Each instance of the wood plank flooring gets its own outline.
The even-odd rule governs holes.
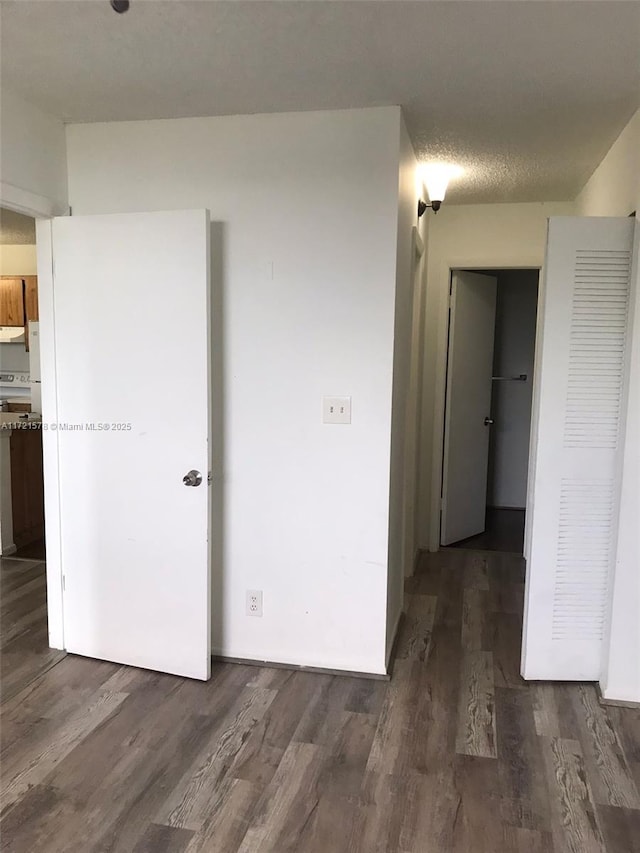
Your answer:
[[[423,557],[416,575],[407,584],[407,613],[397,645],[397,657],[391,682],[217,663],[207,684],[70,656],[53,662],[45,642],[41,565],[2,560],[3,676],[10,684],[1,704],[2,850],[14,853],[113,853],[540,853],[640,853],[640,711],[600,706],[593,685],[524,683],[518,674],[523,588],[522,560],[512,555],[454,549]]]
[[[46,613],[46,587],[45,564],[41,562],[6,558],[0,560],[0,694],[4,702],[64,657],[64,653],[49,649]]]

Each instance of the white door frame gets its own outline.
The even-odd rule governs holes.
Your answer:
[[[19,188],[5,182],[0,182],[0,207],[37,219],[42,218],[51,218],[54,214],[56,206],[55,201]]]
[[[56,205],[52,200],[0,182],[0,207],[33,217],[36,221],[36,237],[40,338],[42,406],[43,412],[43,427],[57,422],[57,388],[53,299],[53,259],[51,235],[51,219]],[[64,650],[62,569],[60,539],[59,487],[57,436],[55,430],[42,428],[43,448],[46,567],[48,636],[50,647]]]
[[[423,393],[424,329],[425,284],[424,275],[425,245],[418,229],[415,225],[412,231],[412,302],[409,389],[406,404],[404,470],[403,510],[402,519],[402,555],[405,577],[411,576],[414,572],[418,555],[417,540],[420,441]]]
[[[41,371],[43,462],[44,480],[45,530],[49,645],[53,648],[64,650],[63,581],[61,546],[60,499],[57,430],[50,428],[58,423],[56,355],[55,338],[53,271],[52,219],[41,219],[36,221],[36,233]]]
[[[447,372],[449,316],[449,295],[451,276],[455,270],[541,270],[540,256],[520,258],[514,263],[498,257],[493,262],[484,257],[480,260],[473,256],[462,256],[447,262],[447,286],[443,290],[444,298],[440,299],[438,322],[438,342],[433,416],[434,422],[432,453],[432,468],[428,550],[434,553],[440,550],[440,529],[441,495],[443,471],[443,458]],[[538,310],[543,296],[543,288],[542,275],[539,275],[538,296]]]

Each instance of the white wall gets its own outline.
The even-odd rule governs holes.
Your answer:
[[[535,346],[538,285],[538,271],[522,270],[498,271],[494,360],[494,375],[510,377],[526,374],[527,381],[497,381],[493,383],[492,404],[491,412],[495,422],[492,428],[489,461],[488,505],[496,507],[525,508],[526,502],[530,428]]]
[[[442,466],[442,452],[449,281],[451,268],[488,269],[504,267],[541,267],[544,257],[548,216],[571,215],[574,211],[573,203],[552,202],[544,203],[443,206],[437,214],[427,213],[430,217],[423,395],[423,426],[421,439],[420,500],[419,516],[422,523],[419,530],[420,547],[437,550],[439,545],[438,524]]]
[[[640,211],[640,110],[638,110],[628,123],[576,199],[576,214],[582,216],[626,216],[635,211]]]
[[[37,274],[36,263],[36,245],[30,245],[18,244],[16,245],[0,245],[0,275],[18,276],[33,275]]]
[[[415,443],[415,410],[408,403],[416,398],[415,377],[412,386],[411,357],[415,271],[415,240],[413,230],[417,223],[418,186],[416,180],[417,162],[412,144],[403,119],[401,118],[399,144],[398,221],[397,234],[395,331],[392,414],[389,538],[389,556],[386,655],[390,655],[403,604],[404,582],[407,555],[406,538],[408,528],[413,526],[412,515],[414,511],[412,491],[414,487],[407,464],[411,446]]]
[[[81,125],[67,127],[70,201],[74,215],[158,209],[208,207],[212,216],[214,298],[220,325],[214,332],[215,406],[224,416],[217,433],[215,482],[225,484],[219,502],[222,521],[214,548],[221,549],[220,563],[214,567],[214,648],[227,656],[381,673],[385,669],[391,416],[398,213],[399,107],[367,110]],[[322,425],[321,395],[351,395],[353,401],[352,426]],[[263,619],[245,617],[245,589],[264,590]],[[166,403],[189,409],[177,392]]]
[[[29,212],[36,209],[45,215],[67,213],[67,174],[64,124],[59,120],[42,112],[3,86],[0,105],[0,200],[4,206]]]

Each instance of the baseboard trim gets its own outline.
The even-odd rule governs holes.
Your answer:
[[[487,509],[509,511],[514,511],[523,512],[527,510],[525,506],[519,507],[521,506],[493,506],[487,505]]]
[[[40,559],[14,556],[16,555],[14,554],[10,556],[3,555],[2,559],[8,559],[14,562],[21,562],[34,565],[39,564],[45,564],[47,559]]]
[[[601,686],[598,682],[596,685],[597,696],[600,704],[606,706],[636,709],[640,709],[640,702],[625,700],[619,700],[607,698],[603,695]]]
[[[4,558],[8,558],[12,555],[16,553],[18,549],[16,545],[12,544],[14,545],[8,546],[4,549],[0,555],[0,557]]]
[[[212,660],[217,662],[237,664],[265,668],[281,669],[339,676],[372,680],[389,681],[391,676],[387,673],[382,674],[356,671],[351,671],[321,667],[269,661],[267,660],[263,661],[216,654],[212,654]]]

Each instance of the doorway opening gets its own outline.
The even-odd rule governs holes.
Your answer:
[[[440,541],[441,546],[523,554],[539,279],[539,269],[484,269],[480,270],[452,270],[450,298]]]
[[[44,511],[41,412],[38,284],[36,264],[35,220],[31,217],[2,208],[0,212],[0,411],[2,419],[3,463],[1,471],[2,515],[0,522],[0,549],[2,556],[44,561]]]
[[[36,252],[35,218],[0,207],[0,589],[3,627],[0,640],[3,662],[3,692],[6,698],[58,660],[63,653],[48,646],[45,547],[45,531],[40,366],[38,287]]]

